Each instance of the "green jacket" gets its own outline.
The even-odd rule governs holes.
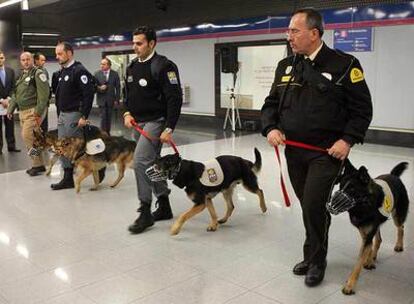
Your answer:
[[[46,109],[48,104],[50,90],[48,80],[43,70],[34,67],[29,70],[22,73],[16,82],[15,89],[11,97],[11,100],[8,109],[9,114],[13,113],[16,108],[19,108],[19,110],[26,110],[31,108],[35,108],[35,114],[42,116]]]

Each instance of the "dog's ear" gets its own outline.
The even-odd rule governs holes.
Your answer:
[[[352,164],[348,158],[346,160],[345,158],[344,165],[344,170],[343,174],[346,175],[353,173],[358,170],[352,165]]]
[[[367,168],[365,166],[361,166],[358,171],[358,174],[361,181],[362,182],[365,184],[368,184],[370,182],[371,178],[369,175]]]

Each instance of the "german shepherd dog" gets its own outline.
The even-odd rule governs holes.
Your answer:
[[[409,202],[407,191],[400,178],[402,174],[408,167],[408,162],[402,162],[393,168],[389,174],[380,175],[375,179],[371,178],[366,168],[362,165],[358,170],[346,159],[343,173],[339,178],[340,189],[347,195],[354,200],[354,204],[352,208],[348,210],[351,223],[358,228],[362,239],[362,245],[360,251],[358,260],[342,291],[346,295],[354,294],[354,289],[360,273],[363,267],[367,269],[374,269],[377,256],[382,240],[380,232],[380,227],[388,218],[388,213],[390,213],[397,228],[397,239],[394,251],[399,252],[403,251],[404,223],[407,217]]]
[[[255,147],[255,163],[240,157],[227,155],[217,157],[216,160],[222,169],[223,174],[222,181],[219,185],[212,186],[202,183],[202,175],[206,174],[215,181],[216,177],[214,171],[207,172],[205,164],[198,162],[183,159],[177,154],[171,154],[157,159],[153,165],[154,170],[173,180],[173,183],[180,188],[184,188],[187,195],[194,203],[193,207],[186,212],[179,216],[171,228],[171,235],[177,235],[180,231],[185,222],[203,210],[207,207],[211,217],[211,223],[207,226],[207,231],[216,231],[219,224],[225,223],[229,218],[234,210],[234,206],[232,197],[235,186],[240,183],[249,191],[258,195],[262,212],[266,212],[267,208],[265,202],[263,191],[259,188],[256,175],[260,170],[262,165],[260,152]],[[218,220],[217,215],[212,200],[221,191],[226,202],[227,210],[225,216]]]
[[[56,145],[57,154],[61,155],[69,159],[73,162],[77,172],[75,179],[75,190],[79,194],[81,182],[91,174],[93,174],[94,182],[94,186],[89,190],[97,190],[100,182],[99,175],[99,170],[105,167],[109,164],[115,163],[117,165],[118,173],[118,178],[109,186],[113,188],[117,186],[124,176],[125,168],[132,162],[136,143],[135,141],[128,140],[122,137],[112,136],[101,137],[105,144],[105,150],[104,152],[93,155],[86,154],[85,148],[86,146],[84,139],[74,137],[57,140]]]
[[[58,137],[58,130],[52,130],[45,133],[39,128],[35,128],[33,131],[34,137],[33,148],[39,151],[50,151],[53,155],[49,159],[48,167],[45,173],[46,175],[50,175],[53,166],[59,158],[59,156],[56,152],[56,148],[55,148]]]

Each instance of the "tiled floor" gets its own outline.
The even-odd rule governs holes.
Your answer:
[[[126,228],[136,217],[135,209],[138,205],[133,170],[128,170],[126,176],[116,189],[107,186],[116,174],[111,167],[100,190],[95,192],[87,191],[93,180],[89,177],[82,186],[81,193],[77,195],[73,190],[51,191],[49,185],[59,179],[59,168],[55,167],[51,177],[40,176],[29,178],[22,169],[0,174],[0,304],[60,303],[75,304],[155,304],[174,303],[181,304],[224,303],[228,304],[315,303],[414,303],[414,215],[410,213],[406,224],[405,251],[397,254],[393,250],[396,233],[391,220],[382,227],[383,244],[379,254],[377,269],[362,273],[354,296],[343,296],[340,288],[354,265],[360,242],[358,232],[350,224],[345,214],[333,218],[330,235],[330,246],[326,279],[320,287],[308,288],[303,284],[303,277],[294,276],[290,271],[294,263],[300,260],[303,235],[300,207],[296,201],[291,208],[284,207],[280,192],[277,167],[273,151],[258,134],[180,145],[179,150],[183,157],[198,160],[205,160],[221,154],[234,154],[252,159],[254,145],[262,152],[264,165],[259,179],[264,192],[269,210],[265,215],[260,212],[257,197],[239,187],[234,195],[236,208],[232,218],[214,233],[205,231],[209,221],[208,211],[203,213],[188,222],[178,236],[169,236],[170,221],[158,223],[142,235],[130,235]],[[356,165],[365,164],[373,175],[387,172],[401,160],[409,161],[410,167],[403,177],[413,201],[414,185],[414,149],[367,145],[354,147],[351,158]],[[171,202],[176,216],[191,206],[183,191],[172,186]],[[220,215],[224,210],[224,200],[218,196],[214,201]],[[162,153],[171,153],[167,147]]]

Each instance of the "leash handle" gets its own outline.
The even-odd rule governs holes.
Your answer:
[[[131,123],[136,131],[137,131],[142,135],[148,139],[148,140],[153,141],[159,140],[159,138],[154,137],[149,134],[148,132],[141,128],[135,120],[132,120]],[[168,141],[168,143],[173,149],[176,154],[179,154],[177,147],[173,140],[172,139]]]

